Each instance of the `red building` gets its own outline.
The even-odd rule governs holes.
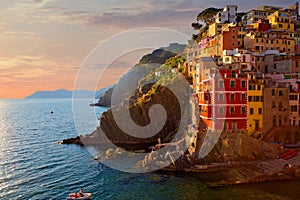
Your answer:
[[[247,129],[247,93],[248,83],[246,75],[240,74],[240,70],[227,70],[207,69],[201,71],[201,80],[199,84],[200,91],[198,91],[199,104],[200,116],[203,119],[210,130],[235,130],[235,131]]]
[[[262,32],[268,31],[271,27],[270,23],[269,25],[269,20],[265,19],[261,19],[255,24],[255,29],[256,27],[257,31]]]

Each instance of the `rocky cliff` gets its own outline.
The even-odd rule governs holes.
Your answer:
[[[186,46],[181,44],[173,43],[166,47],[154,50],[151,54],[148,54],[142,57],[138,64],[136,65],[122,77],[120,79],[117,85],[126,85],[131,84],[128,82],[135,82],[131,80],[133,80],[137,77],[136,74],[140,72],[147,74],[152,72],[156,69],[158,68],[170,58],[183,53]],[[108,107],[114,106],[115,105],[111,105],[111,98],[113,90],[113,88],[111,88],[105,92],[100,98],[97,104],[96,103],[97,106]]]
[[[273,160],[276,156],[284,151],[282,147],[279,145],[267,143],[261,140],[256,139],[249,136],[245,134],[235,133],[222,133],[216,144],[206,157],[195,160],[197,164],[211,163],[215,163],[222,162],[220,163],[235,162],[242,162],[240,161],[246,162],[260,160]],[[207,143],[203,142],[204,135],[200,136],[200,145],[210,145]]]
[[[127,106],[121,105],[113,107],[103,114],[100,121],[100,126],[90,135],[81,136],[82,144],[97,146],[100,148],[104,144],[111,142],[117,146],[130,150],[149,150],[149,147],[157,144],[157,139],[162,138],[162,143],[166,143],[170,142],[178,131],[181,120],[181,109],[178,100],[171,90],[165,87],[156,88],[156,91],[143,97],[143,101],[138,103],[137,101],[143,93],[147,93],[146,90],[154,89],[155,85],[151,87],[143,88],[136,91],[136,94],[131,98],[129,108]],[[114,115],[120,115],[126,123],[126,116],[122,117],[123,113],[126,113],[126,109],[129,109],[130,116],[137,125],[142,127],[147,125],[150,123],[149,110],[154,104],[158,104],[164,107],[166,111],[166,121],[162,129],[156,134],[151,137],[144,138],[142,134],[138,137],[133,136],[121,129],[115,119]],[[148,131],[152,133],[152,130]]]

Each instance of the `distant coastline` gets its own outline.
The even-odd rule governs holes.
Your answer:
[[[26,97],[25,98],[25,99],[38,98],[74,98],[72,97],[79,98],[83,98],[98,99],[112,86],[104,88],[96,91],[86,90],[70,90],[60,89],[53,91],[37,91],[34,93]]]

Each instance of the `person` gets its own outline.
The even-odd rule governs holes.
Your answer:
[[[84,193],[83,189],[81,187],[79,193],[80,197],[83,197],[84,196],[83,192]]]
[[[78,198],[78,193],[76,192],[75,191],[74,198]]]

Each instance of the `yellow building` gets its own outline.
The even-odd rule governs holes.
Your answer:
[[[248,130],[248,134],[251,135],[258,137],[260,133],[261,134],[262,134],[263,128],[263,95],[264,83],[264,79],[260,78],[257,78],[255,74],[248,74],[249,85],[248,92],[248,125],[247,123]]]
[[[289,12],[275,11],[277,12],[275,12],[266,18],[268,19],[272,29],[280,30],[285,31],[294,31],[294,24],[293,20],[292,20]]]
[[[228,26],[227,24],[216,23],[216,22],[214,23],[209,25],[208,33],[208,37],[211,37],[216,35],[222,33],[222,30]]]
[[[245,35],[244,40],[244,44],[245,48],[249,49],[254,52],[263,52],[269,50],[277,50],[280,52],[288,53],[293,54],[295,53],[295,39],[291,37],[289,33],[283,32],[274,31],[272,32],[267,33],[257,32],[251,32]]]

